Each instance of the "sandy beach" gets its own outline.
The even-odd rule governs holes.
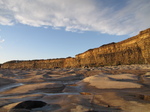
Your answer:
[[[46,69],[16,69],[12,70],[8,69],[0,69],[0,112],[149,112],[150,108],[150,65],[122,65],[118,66],[107,66],[103,67],[81,68],[68,68]]]

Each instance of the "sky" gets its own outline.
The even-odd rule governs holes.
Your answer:
[[[99,47],[104,44],[121,41],[138,34],[142,30],[150,28],[150,0],[0,0],[0,63],[12,60],[24,60],[43,59],[64,58],[69,57],[73,57],[78,54],[84,52],[89,49]]]

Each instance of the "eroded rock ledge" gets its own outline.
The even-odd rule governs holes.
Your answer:
[[[150,64],[150,28],[140,32],[139,34],[135,36],[120,42],[116,43],[111,43],[97,48],[91,49],[83,53],[76,55],[73,59],[72,57],[55,59],[40,60],[22,61],[10,61],[0,65],[0,67],[5,69],[7,68],[14,69],[18,69],[39,68],[64,68],[83,67],[92,67],[108,65],[116,65],[135,64]]]

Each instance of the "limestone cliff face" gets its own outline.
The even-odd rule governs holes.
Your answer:
[[[46,68],[44,69],[49,68],[58,68],[56,67],[63,68],[64,66],[64,64],[65,58],[59,58],[61,59],[57,59],[43,60],[39,60],[25,61],[13,61],[4,63],[1,67],[2,68],[10,68],[14,69],[19,68],[20,69],[25,68],[23,69],[38,68]]]
[[[81,54],[77,55],[76,54],[76,59],[80,61],[80,65],[83,66],[92,66],[109,65],[127,64],[150,64],[150,29],[146,29],[148,30],[141,31],[139,35],[135,36],[123,41],[116,43],[109,43],[111,44],[104,45],[98,48],[92,49]]]
[[[19,68],[23,68],[27,69],[32,68],[57,68],[83,67],[87,66],[88,67],[92,67],[106,65],[110,65],[129,64],[150,64],[150,27],[149,29],[142,31],[136,36],[130,38],[120,42],[116,43],[112,43],[98,47],[100,48],[91,49],[83,53],[76,55],[75,58],[67,57],[69,58],[51,59],[47,60],[43,60],[23,61],[15,61],[7,62],[1,65],[1,68],[10,68],[14,69]]]

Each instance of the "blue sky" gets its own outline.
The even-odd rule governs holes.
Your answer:
[[[112,42],[117,42],[128,38],[136,34],[140,31],[150,27],[149,21],[150,19],[150,0],[0,0],[0,63],[12,60],[22,60],[43,59],[60,58],[64,58],[69,56],[73,57],[77,54],[81,53],[89,49],[98,47],[104,44]]]

